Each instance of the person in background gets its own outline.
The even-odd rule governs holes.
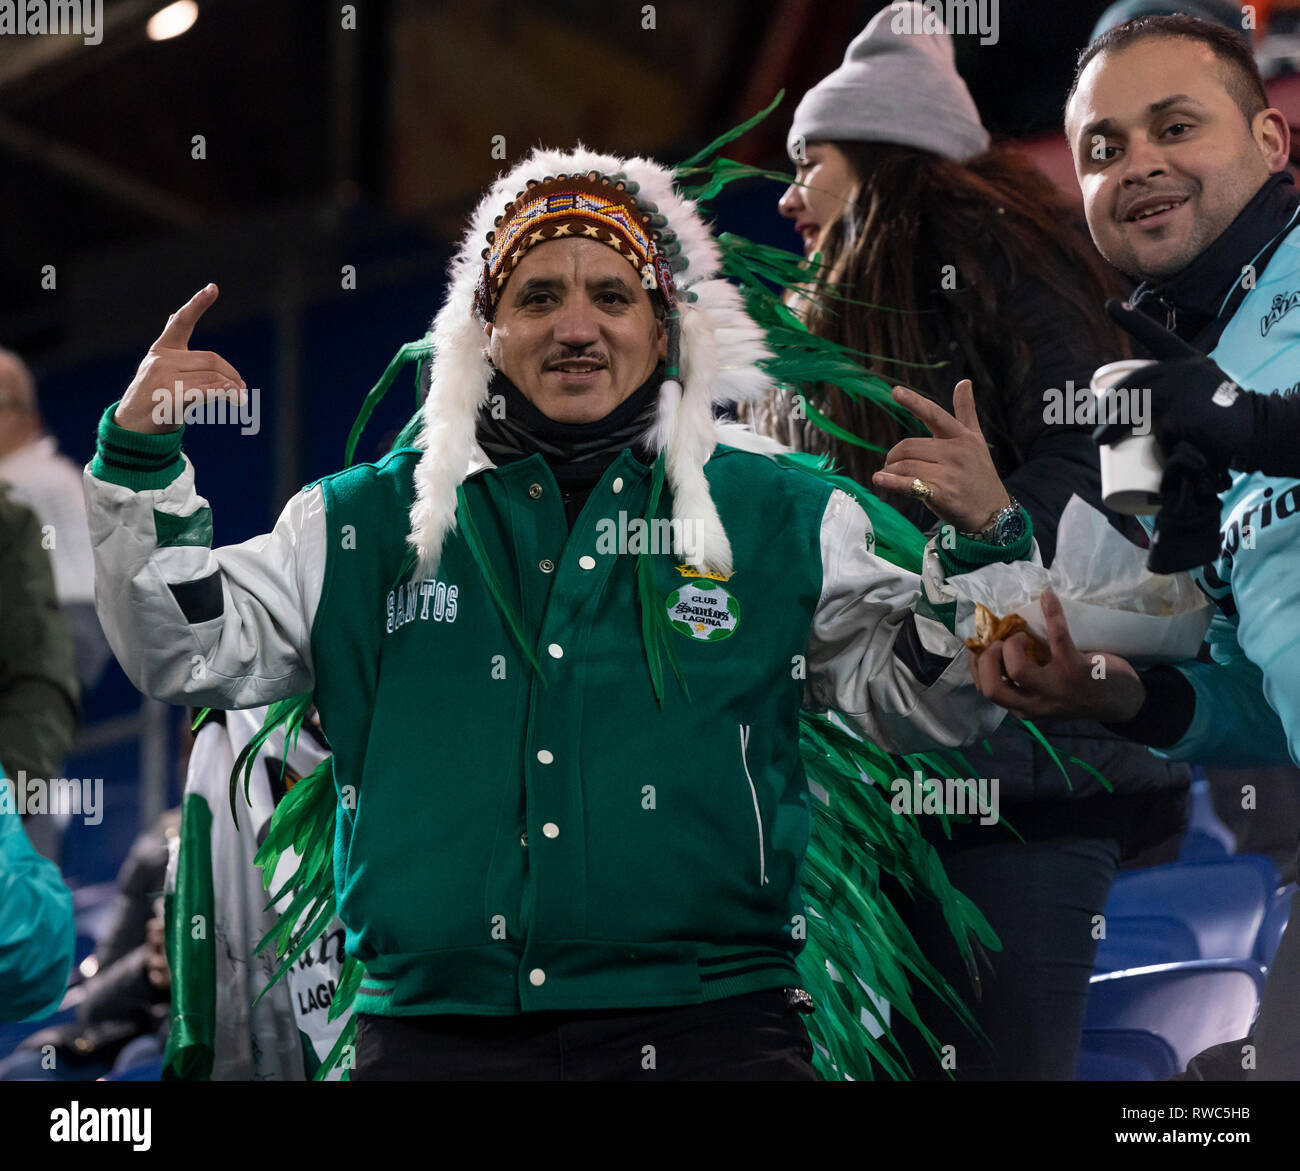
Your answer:
[[[40,520],[42,547],[49,552],[59,603],[73,632],[77,673],[82,689],[87,691],[98,681],[111,654],[94,608],[94,572],[80,467],[57,449],[56,439],[46,432],[37,402],[34,377],[19,355],[0,347],[0,480],[10,484],[12,496],[32,509]]]
[[[12,500],[0,484],[0,771],[24,786],[31,777],[43,784],[57,772],[73,741],[78,719],[79,690],[75,672],[72,636],[56,600],[49,558],[42,546],[38,519],[30,509]],[[57,862],[61,832],[55,811],[28,816],[26,831],[36,851]],[[25,811],[27,802],[18,802],[16,807]]]
[[[1002,480],[1031,515],[1045,565],[1053,558],[1059,516],[1074,494],[1101,509],[1098,458],[1087,425],[1048,421],[1045,391],[1087,385],[1095,367],[1128,355],[1124,339],[1100,310],[1115,284],[1047,179],[1010,148],[994,147],[955,65],[947,34],[897,34],[887,8],[850,45],[842,65],[805,95],[795,113],[788,141],[798,176],[779,202],[824,281],[852,301],[817,298],[805,318],[811,331],[876,357],[885,370],[950,410],[957,380],[971,379],[979,422]],[[1032,1080],[1073,1078],[1097,940],[1092,932],[1121,862],[1182,832],[1189,778],[1186,767],[1156,760],[1094,722],[1044,722],[1040,727],[1066,764],[1070,781],[1026,732],[1006,725],[966,756],[976,771],[999,780],[1003,821],[957,826],[950,841],[934,817],[924,826],[954,884],[982,909],[1003,943],[971,1007],[992,1048],[982,1046],[954,1019],[931,1010],[941,1041],[956,1045],[956,1077]],[[927,440],[906,438],[897,420],[882,407],[824,386],[814,403],[834,424],[890,453],[888,457],[828,434],[793,410],[788,395],[778,391],[753,416],[755,427],[806,451],[828,452],[848,475],[877,491],[924,530],[935,518],[907,489],[934,477],[935,464],[921,462]],[[965,970],[937,920],[917,910],[912,926],[927,953],[955,984]],[[898,1028],[917,1077],[948,1077],[908,1028]],[[1074,757],[1102,773],[1117,790],[1111,795]]]
[[[0,1021],[36,1020],[56,1010],[63,997],[74,956],[75,938],[71,893],[61,879],[56,866],[33,850],[17,812],[12,783],[0,773]]]
[[[1127,303],[1107,307],[1159,360],[1142,371],[1153,434],[1164,457],[1159,511],[1151,522],[1153,570],[1187,569],[1216,607],[1208,636],[1210,659],[1136,669],[1119,655],[1107,655],[1104,677],[1073,645],[1058,603],[1045,594],[1044,611],[1052,643],[1052,660],[1042,669],[1026,662],[1021,638],[995,643],[980,657],[974,676],[982,694],[1026,717],[1091,715],[1170,759],[1231,766],[1300,763],[1300,641],[1295,624],[1300,524],[1300,398],[1295,392],[1300,320],[1289,312],[1300,276],[1300,200],[1289,172],[1290,128],[1284,113],[1271,106],[1249,45],[1236,33],[1188,16],[1140,17],[1107,32],[1082,52],[1066,109],[1066,129],[1094,241],[1112,264],[1142,281]],[[1290,929],[1273,960],[1253,1035],[1258,1055],[1250,1079],[1300,1080],[1300,935]],[[1127,429],[1108,426],[1097,431],[1101,444],[1120,441]],[[1235,1075],[1244,1073],[1238,1045]]]
[[[1235,0],[1116,0],[1099,17],[1088,39],[1089,44],[1110,29],[1140,16],[1184,14],[1220,24],[1238,32],[1249,40],[1253,38],[1253,30],[1243,27],[1243,6]]]
[[[33,1080],[90,1081],[161,1055],[168,1017],[170,980],[162,944],[163,923],[161,897],[170,844],[177,836],[180,811],[172,809],[135,840],[117,876],[117,895],[108,927],[80,968],[86,978],[69,996],[70,1004],[75,998],[76,1020],[40,1030],[22,1042],[14,1053],[0,1061],[0,1080]]]

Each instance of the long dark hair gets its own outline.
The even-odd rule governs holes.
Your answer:
[[[950,408],[957,371],[972,378],[980,422],[1001,470],[1023,460],[1013,441],[1006,404],[1024,394],[1042,391],[1027,384],[1033,359],[1006,307],[1017,283],[1037,278],[1076,309],[1082,336],[1068,339],[1072,350],[1091,341],[1099,362],[1129,356],[1127,341],[1101,310],[1106,298],[1125,291],[1120,279],[1105,263],[1050,180],[1014,147],[997,146],[963,165],[930,153],[892,144],[837,142],[859,180],[855,200],[821,233],[822,275],[841,295],[885,309],[823,300],[807,312],[811,332],[886,361],[863,360],[888,381],[909,385]],[[813,394],[821,411],[848,430],[886,449],[903,436],[899,423],[883,409],[825,388]],[[829,451],[848,474],[866,485],[885,457],[794,421],[783,437],[800,447]],[[904,363],[942,363],[928,368]]]

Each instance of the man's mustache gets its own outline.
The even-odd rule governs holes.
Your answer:
[[[600,367],[608,367],[608,357],[597,351],[581,351],[579,352],[569,352],[548,356],[544,363],[544,370],[549,370],[560,365],[579,362],[589,362]]]

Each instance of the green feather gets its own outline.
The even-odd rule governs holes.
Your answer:
[[[457,517],[471,555],[489,592],[513,638],[543,684],[546,678],[540,664],[523,635],[520,621],[513,612],[496,577],[474,522],[462,484],[457,486],[456,495],[458,504]]]
[[[327,1018],[329,1021],[333,1021],[343,1014],[344,1006],[350,1007],[357,991],[364,977],[363,965],[354,957],[348,956],[342,967]]]
[[[1107,792],[1114,792],[1114,786],[1100,771],[1090,764],[1075,756],[1069,756],[1070,762],[1078,765],[1097,779]]]
[[[722,147],[739,138],[770,115],[782,102],[785,91],[781,88],[768,106],[758,113],[719,136],[695,154],[677,164],[674,172],[678,175],[692,171],[716,154]]]
[[[687,699],[690,694],[677,654],[672,630],[656,584],[655,561],[645,548],[637,556],[636,571],[642,642],[656,702],[662,708],[664,693],[661,649]],[[650,490],[644,517],[647,523],[655,517],[665,480],[665,455],[660,452],[653,467]]]
[[[433,353],[433,341],[431,333],[419,341],[403,345],[388,365],[380,379],[368,393],[360,408],[349,434],[345,448],[344,467],[351,467],[356,446],[367,422],[392,385],[403,366],[413,359],[419,359],[421,364],[417,368],[417,388],[419,384],[419,371],[425,358]]]
[[[345,1049],[355,1053],[357,1037],[358,1021],[353,1016],[343,1028],[335,1043],[313,1076],[313,1080],[324,1081],[342,1058]],[[331,1005],[331,1019],[333,1019],[334,1006],[340,1003],[337,991]],[[349,996],[346,1006],[350,1009],[353,1000]]]
[[[1015,724],[1025,731],[1044,749],[1066,779],[1067,786],[1072,792],[1072,783],[1068,772],[1056,751],[1039,730],[1032,722],[1022,720],[1017,717],[1013,717]]]
[[[286,744],[291,734],[295,737],[303,719],[313,703],[313,697],[310,692],[270,704],[263,724],[244,747],[235,760],[230,781],[230,803],[232,816],[238,825],[236,799],[241,771],[244,779],[245,799],[249,800],[249,787],[256,757],[271,734],[282,725],[286,727]]]

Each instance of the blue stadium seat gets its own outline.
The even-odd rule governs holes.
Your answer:
[[[1078,1081],[1150,1081],[1161,1080],[1179,1072],[1177,1055],[1165,1039],[1146,1029],[1083,1029],[1077,1075]]]
[[[1261,925],[1253,957],[1266,967],[1271,965],[1287,925],[1292,899],[1298,888],[1296,883],[1292,883],[1276,892],[1272,903],[1266,912]]]
[[[44,1029],[58,1025],[69,1023],[75,1019],[75,1009],[71,1007],[59,1010],[47,1017],[32,1021],[6,1023],[0,1024],[0,1058],[6,1057],[13,1053],[24,1039]]]
[[[72,888],[74,917],[77,933],[98,942],[104,935],[110,925],[118,894],[114,881]]]
[[[1184,836],[1179,847],[1178,861],[1201,861],[1227,857],[1231,854],[1220,837],[1200,827],[1190,827]]]
[[[1265,975],[1260,964],[1250,960],[1209,959],[1137,968],[1092,976],[1084,1029],[1117,1029],[1150,1031],[1169,1044],[1177,1059],[1177,1069],[1183,1069],[1194,1055],[1212,1046],[1247,1035],[1257,1010]]]
[[[1181,920],[1195,935],[1200,957],[1244,959],[1255,956],[1255,946],[1264,917],[1274,900],[1279,881],[1273,860],[1259,855],[1238,855],[1228,858],[1181,862],[1124,872],[1116,880],[1106,906],[1106,921],[1156,915]]]
[[[1197,861],[1233,855],[1236,849],[1236,837],[1214,811],[1209,784],[1202,766],[1192,766],[1193,778],[1190,788],[1190,807],[1188,829],[1180,846],[1179,859],[1183,861]]]
[[[1164,915],[1108,916],[1105,922],[1105,938],[1100,939],[1093,972],[1106,972],[1139,967],[1188,961],[1201,958],[1198,941],[1192,929],[1180,919]]]
[[[63,838],[61,870],[69,884],[100,884],[114,880],[139,830],[139,746],[133,742],[90,753],[71,755],[61,771],[67,776],[103,778],[100,824],[88,825],[83,818],[73,816]]]

